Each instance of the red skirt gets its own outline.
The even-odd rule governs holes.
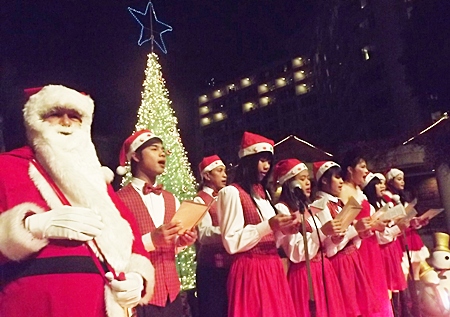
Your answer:
[[[381,253],[384,265],[386,277],[387,285],[388,289],[392,291],[401,291],[406,289],[407,285],[404,273],[402,267],[402,252],[395,240],[391,242],[383,245],[380,245]]]
[[[368,280],[368,274],[359,254],[356,248],[353,244],[350,244],[340,251],[334,256],[330,258],[332,264],[339,282],[344,300],[346,312],[345,316],[349,317],[362,316],[360,315],[366,316],[380,311],[380,306],[375,299],[375,293],[371,285]]]
[[[419,263],[426,260],[430,255],[429,251],[423,242],[418,232],[414,229],[408,228],[405,232],[405,236],[401,235],[397,240],[403,252],[403,261],[405,266],[407,267],[409,266],[407,257],[406,253],[405,242],[407,243],[412,263]]]
[[[319,317],[345,316],[346,313],[345,306],[338,279],[331,263],[328,258],[324,258],[323,264],[325,279],[322,275],[322,262],[319,254],[310,261],[312,281],[316,308],[316,316]],[[310,317],[308,301],[309,301],[309,295],[307,275],[306,264],[305,262],[291,264],[288,273],[288,281],[291,291],[297,317]]]
[[[229,302],[228,317],[291,317],[295,315],[293,303],[289,288],[282,264],[278,255],[259,255],[244,253],[236,256],[235,260],[231,266],[227,284],[227,291]]]
[[[361,241],[361,246],[358,251],[361,256],[361,259],[368,273],[368,280],[375,291],[376,298],[374,298],[380,305],[380,313],[366,315],[368,316],[393,317],[392,306],[389,297],[386,274],[383,258],[381,254],[381,250],[375,234]]]

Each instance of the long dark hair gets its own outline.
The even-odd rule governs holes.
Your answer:
[[[340,164],[342,170],[341,174],[344,181],[348,180],[349,175],[348,168],[349,167],[355,168],[361,161],[365,161],[367,162],[365,155],[364,155],[362,150],[358,148],[354,148],[346,152],[341,161]]]
[[[342,177],[342,171],[341,167],[337,166],[332,166],[321,176],[317,182],[317,186],[319,191],[324,191],[325,193],[324,186],[322,180],[327,180],[327,184],[329,187],[331,183],[331,179],[335,176],[338,177]]]
[[[261,182],[265,190],[268,182],[268,177],[272,171],[273,165],[272,163],[273,159],[273,154],[270,152],[264,151],[254,154],[245,156],[240,159],[234,177],[233,182],[239,184],[247,193],[252,194],[252,186],[260,183],[259,178],[258,168],[258,164],[260,160],[267,160],[271,163],[269,171]]]
[[[364,187],[363,191],[364,193],[367,197],[369,203],[376,209],[378,209],[378,203],[382,201],[382,198],[377,196],[376,189],[376,185],[380,183],[380,179],[379,181],[378,177],[373,177],[373,179]]]
[[[286,204],[289,208],[289,209],[294,211],[298,210],[298,200],[294,195],[289,187],[289,183],[294,180],[291,178],[282,185],[282,191],[279,198],[279,202],[282,202]],[[310,198],[307,198],[307,201],[303,202],[308,205],[310,202]]]

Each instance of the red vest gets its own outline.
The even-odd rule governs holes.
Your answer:
[[[204,245],[198,242],[197,262],[199,266],[204,266],[222,268],[227,268],[231,265],[232,259],[232,255],[228,254],[225,249],[222,243],[219,243]],[[218,218],[217,213],[217,203],[213,202],[209,210],[210,215],[212,220],[212,225],[216,227],[219,226]],[[204,201],[207,206],[215,199],[210,195],[202,190],[196,194]]]
[[[255,225],[262,222],[259,213],[255,204],[249,194],[241,187],[237,184],[231,184],[238,189],[241,203],[243,209],[244,221],[245,225],[251,224]],[[274,255],[278,254],[274,236],[273,232],[261,238],[256,246],[249,250],[239,254],[253,254]]]
[[[171,245],[156,248],[157,249],[149,253],[150,259],[155,269],[155,287],[153,297],[148,304],[164,307],[166,305],[168,297],[172,303],[180,291],[180,283],[175,263],[175,246]],[[116,192],[124,203],[131,211],[134,215],[137,221],[140,231],[142,235],[153,232],[156,228],[147,209],[138,192],[133,188],[131,183]],[[165,208],[164,223],[169,223],[176,211],[175,197],[169,192],[162,189],[162,193],[164,200]]]

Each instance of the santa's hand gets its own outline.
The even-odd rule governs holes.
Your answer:
[[[104,226],[99,215],[97,215],[90,209],[79,207],[63,206],[46,212],[29,216],[25,220],[25,227],[36,237],[40,239],[46,238],[51,239],[65,239],[81,241],[89,241],[101,234],[101,230]]]
[[[141,298],[141,294],[144,287],[143,279],[141,275],[137,273],[133,272],[126,273],[123,280],[114,279],[112,272],[108,272],[104,275],[110,282],[110,286],[114,297],[117,303],[123,307],[128,308],[135,307],[139,302]]]

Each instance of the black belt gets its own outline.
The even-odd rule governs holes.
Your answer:
[[[64,257],[59,257],[39,258],[31,259],[20,262],[9,262],[3,265],[0,265],[0,286],[5,284],[23,277],[32,276],[52,274],[83,273],[101,274],[90,256],[66,256]]]

